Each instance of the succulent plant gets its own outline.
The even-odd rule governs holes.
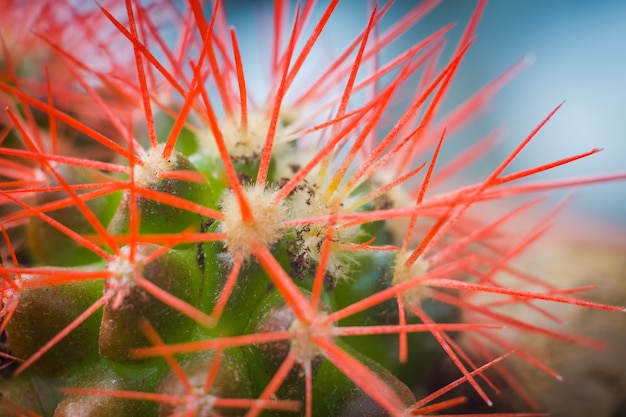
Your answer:
[[[18,56],[5,46],[0,90],[8,104],[0,148],[2,259],[2,323],[6,376],[0,383],[0,416],[233,416],[237,415],[400,416],[433,414],[463,403],[463,398],[445,399],[446,392],[466,383],[489,405],[494,383],[483,374],[490,367],[506,375],[506,357],[514,355],[557,377],[550,369],[502,337],[504,327],[594,346],[594,341],[500,313],[496,307],[513,303],[542,311],[536,300],[618,312],[624,308],[594,303],[569,295],[581,289],[558,289],[548,279],[519,271],[509,262],[542,235],[558,209],[530,225],[525,216],[542,202],[541,193],[575,184],[622,179],[625,174],[539,183],[531,176],[597,153],[597,149],[512,173],[508,166],[561,106],[550,113],[488,176],[473,183],[460,173],[487,154],[497,137],[494,133],[460,151],[450,162],[439,162],[440,151],[464,124],[479,115],[488,99],[525,64],[522,60],[447,116],[440,107],[468,50],[485,3],[480,1],[450,60],[440,62],[447,26],[381,65],[377,59],[390,44],[431,10],[437,2],[423,2],[385,30],[378,27],[391,5],[373,6],[363,29],[330,64],[315,56],[338,2],[330,1],[316,18],[313,5],[275,1],[263,47],[267,66],[261,70],[241,52],[236,30],[228,26],[223,3],[207,7],[200,2],[113,0],[88,6],[59,1],[25,5],[9,1],[2,25],[13,30],[20,16],[37,16]],[[443,357],[452,361],[460,375],[435,392],[426,392],[435,365]],[[473,335],[471,352],[456,342],[460,333]],[[473,298],[476,293],[493,294],[498,301],[482,302]],[[517,278],[516,284],[499,282],[499,272]],[[521,235],[512,235],[510,225],[525,223]]]

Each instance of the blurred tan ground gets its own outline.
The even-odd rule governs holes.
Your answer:
[[[543,315],[519,303],[513,304],[498,310],[510,316],[557,331],[570,333],[596,339],[607,344],[605,350],[596,350],[513,329],[507,330],[511,341],[549,366],[563,377],[563,381],[559,381],[516,357],[506,358],[507,365],[515,377],[540,406],[541,410],[557,417],[626,417],[626,313],[595,310],[583,307],[540,301],[534,304],[563,319],[565,323],[557,323],[548,319]],[[593,225],[570,221],[548,240],[540,242],[515,262],[516,266],[523,271],[546,280],[561,288],[567,288],[599,284],[597,289],[565,296],[616,306],[626,306],[626,233],[622,230],[607,228],[600,224]],[[513,393],[505,393],[517,411],[528,411],[528,407]],[[500,276],[498,281],[503,285],[521,289],[519,279],[508,276]],[[539,289],[524,287],[531,291]]]

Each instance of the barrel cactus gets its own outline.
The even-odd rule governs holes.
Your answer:
[[[310,3],[294,5],[279,1],[260,13],[263,57],[259,64],[243,52],[237,30],[228,26],[225,10],[229,2],[108,0],[94,5],[68,1],[6,2],[1,25],[19,36],[3,45],[1,99],[7,106],[1,133],[2,320],[4,377],[0,383],[0,416],[233,416],[237,415],[400,416],[446,413],[465,400],[445,393],[466,383],[487,405],[492,403],[494,383],[484,372],[493,368],[505,372],[507,356],[515,355],[550,373],[547,367],[500,336],[503,326],[594,346],[593,341],[499,313],[496,308],[504,303],[534,306],[536,300],[607,310],[623,310],[572,296],[578,289],[557,289],[549,279],[519,272],[509,263],[544,232],[557,211],[552,211],[514,236],[510,226],[526,221],[541,205],[541,193],[582,182],[578,179],[540,183],[531,176],[594,154],[596,150],[511,173],[509,165],[557,110],[552,112],[484,178],[473,182],[462,172],[486,156],[498,137],[495,133],[466,147],[448,162],[437,161],[449,138],[480,113],[492,95],[525,64],[523,60],[447,115],[440,108],[472,39],[485,2],[479,2],[450,60],[442,62],[446,26],[381,64],[378,59],[397,38],[434,8],[436,2],[419,3],[394,25],[379,27],[391,5],[371,6],[364,27],[339,55],[328,60],[323,47],[338,2],[330,1],[318,10]],[[437,390],[426,384],[440,358],[449,358],[460,375]],[[460,346],[457,335],[471,333],[475,351]],[[498,301],[480,302],[472,297],[477,293],[492,293]],[[497,280],[501,271],[517,278],[517,285]],[[623,174],[582,180],[588,183],[623,178]]]

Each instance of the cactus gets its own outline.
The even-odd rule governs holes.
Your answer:
[[[379,67],[376,60],[388,45],[435,7],[433,1],[418,5],[388,30],[377,29],[389,6],[372,7],[367,25],[330,65],[312,55],[325,36],[338,1],[325,4],[320,18],[313,18],[311,3],[291,8],[288,2],[275,2],[268,38],[261,42],[269,72],[260,87],[249,83],[261,70],[245,61],[235,29],[228,27],[223,3],[206,8],[197,0],[180,5],[166,0],[148,2],[112,0],[85,8],[62,2],[10,6],[11,13],[35,15],[34,29],[18,56],[5,45],[0,91],[8,102],[1,147],[2,315],[7,375],[0,383],[0,416],[234,416],[238,415],[399,416],[434,414],[462,403],[464,398],[445,399],[445,392],[465,383],[490,406],[493,395],[485,369],[505,369],[507,356],[515,355],[548,372],[553,371],[500,336],[503,326],[594,346],[594,341],[499,313],[495,307],[506,303],[532,306],[535,299],[618,312],[623,309],[567,296],[576,289],[557,290],[546,277],[534,277],[516,270],[509,262],[542,234],[558,209],[526,228],[522,237],[511,235],[511,224],[527,222],[543,198],[526,196],[580,183],[580,178],[541,183],[528,177],[591,155],[595,150],[511,173],[504,171],[560,107],[555,108],[485,179],[458,185],[459,173],[485,156],[497,138],[495,133],[467,147],[448,163],[439,162],[440,151],[466,122],[479,115],[488,99],[525,64],[523,60],[446,116],[439,109],[471,41],[485,3],[480,1],[450,61],[440,63],[445,27]],[[444,357],[456,366],[460,376],[441,389],[426,393],[426,381]],[[479,356],[459,345],[458,334],[472,334]],[[500,270],[518,278],[519,286],[504,285],[497,280]],[[498,301],[486,303],[472,300],[476,293],[494,294]],[[619,174],[586,180],[590,183],[624,178]],[[264,99],[253,96],[251,87],[265,89]]]

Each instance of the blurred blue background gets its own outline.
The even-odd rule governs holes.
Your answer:
[[[478,37],[465,57],[446,104],[450,110],[523,57],[530,57],[533,63],[507,85],[495,98],[489,114],[465,131],[468,140],[478,139],[497,126],[504,129],[506,141],[494,154],[494,165],[501,160],[558,104],[565,101],[565,105],[515,161],[511,170],[522,169],[596,148],[603,148],[603,152],[543,175],[542,179],[626,172],[626,2],[619,0],[588,1],[578,0],[536,0],[510,1],[496,0],[488,3],[477,31]],[[444,59],[449,57],[475,6],[475,1],[450,0],[438,5],[425,19],[400,38],[383,56],[390,57],[450,22],[458,23],[448,35],[449,41]],[[261,62],[268,58],[258,46],[264,32],[273,29],[266,23],[271,20],[270,1],[227,1],[226,6],[230,24],[235,25],[247,61],[252,55]],[[626,181],[588,186],[576,190],[572,209],[579,213],[626,225]],[[321,40],[322,50],[339,52],[365,25],[372,1],[342,0],[327,26],[332,35]],[[398,0],[382,21],[382,28],[387,27],[420,2],[408,0]],[[246,71],[252,84],[255,77],[265,77],[262,63],[257,71]],[[319,2],[314,19],[318,18],[327,2]],[[329,59],[323,54],[315,59]]]
[[[603,152],[550,173],[541,178],[588,175],[613,172],[626,172],[626,2],[615,0],[593,1],[569,0],[526,0],[522,1],[489,1],[478,30],[478,38],[467,55],[457,79],[455,91],[459,93],[459,99],[488,82],[521,57],[529,54],[534,62],[504,88],[494,101],[492,109],[478,130],[500,125],[505,129],[507,140],[513,144],[521,140],[554,107],[565,100],[565,104],[514,163],[513,168],[521,168],[599,147]],[[626,225],[626,180],[618,183],[594,185],[575,190],[574,211]],[[453,33],[460,33],[476,2],[448,1],[438,6],[423,24],[432,30],[452,20],[459,23]]]

